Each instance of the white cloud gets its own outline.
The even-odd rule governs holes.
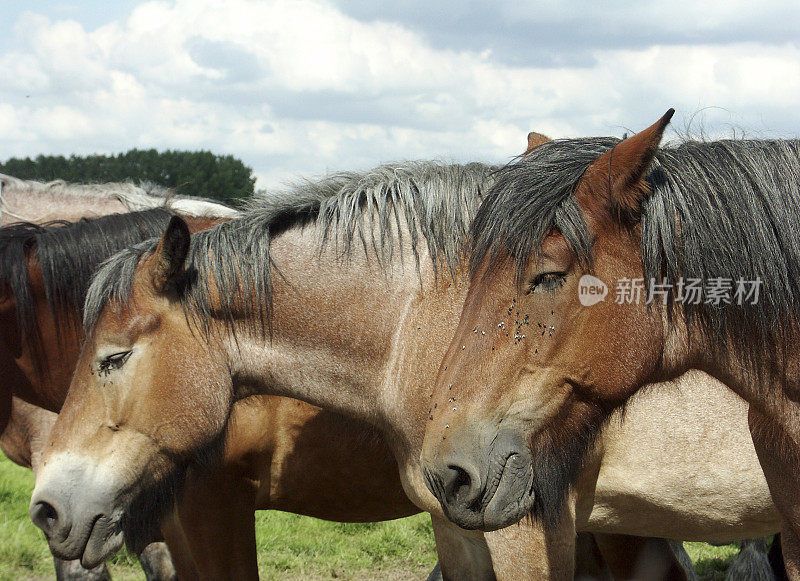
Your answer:
[[[0,159],[42,153],[75,153],[124,150],[134,147],[205,149],[237,155],[256,170],[263,185],[280,183],[301,174],[368,166],[392,159],[438,157],[447,159],[503,161],[523,150],[529,129],[555,136],[619,133],[649,125],[671,105],[679,109],[678,124],[703,107],[719,107],[704,113],[709,133],[726,131],[729,124],[788,134],[800,133],[800,52],[797,45],[731,41],[727,43],[651,45],[643,47],[588,47],[588,63],[558,67],[525,62],[512,64],[493,59],[493,51],[438,48],[411,26],[382,20],[362,22],[323,0],[181,0],[142,3],[125,18],[88,31],[78,22],[27,13],[15,22],[13,46],[0,56],[0,124],[4,137],[0,145]],[[535,18],[548,20],[556,33],[581,35],[565,24],[581,12],[558,12],[544,7]],[[631,26],[665,17],[654,9],[639,9],[624,16]],[[718,21],[741,25],[740,13],[726,8]],[[719,24],[705,20],[696,24],[699,31]],[[668,27],[689,26],[683,16]]]

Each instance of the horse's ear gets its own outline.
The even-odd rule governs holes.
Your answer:
[[[643,199],[650,193],[645,178],[665,130],[675,111],[671,107],[658,121],[646,129],[622,141],[595,161],[590,168],[593,179],[598,181],[595,186],[600,191],[609,192],[612,209],[616,212],[639,214]]]
[[[177,216],[173,216],[170,221],[152,257],[152,280],[156,291],[162,292],[169,288],[183,271],[184,263],[188,254],[190,243],[190,232],[188,226],[184,220]]]
[[[526,155],[532,151],[532,150],[546,142],[550,141],[550,138],[544,135],[534,131],[530,131],[527,137],[528,144],[527,148],[523,155]]]

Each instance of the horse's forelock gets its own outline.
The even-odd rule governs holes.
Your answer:
[[[575,188],[586,170],[600,155],[613,147],[620,140],[613,138],[588,138],[584,139],[555,140],[544,143],[533,149],[525,156],[497,171],[494,182],[472,223],[470,265],[473,276],[483,267],[491,267],[504,252],[514,259],[518,278],[522,274],[530,259],[538,254],[545,237],[555,229],[563,234],[580,261],[586,265],[591,264],[591,237],[574,196]]]
[[[152,253],[158,245],[159,238],[151,238],[120,251],[104,261],[96,271],[88,288],[84,304],[83,319],[84,332],[88,335],[94,329],[105,306],[110,303],[127,304],[131,299],[136,268],[143,257]]]

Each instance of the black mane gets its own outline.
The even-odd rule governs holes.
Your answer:
[[[36,315],[30,282],[31,262],[40,265],[48,305],[61,332],[66,321],[64,315],[69,312],[78,316],[71,321],[80,321],[85,297],[92,276],[101,262],[118,251],[143,240],[157,236],[163,232],[174,212],[161,208],[81,220],[73,223],[57,221],[44,224],[20,223],[0,228],[0,283],[9,290],[15,301],[18,328],[22,339],[28,344],[38,362],[44,361],[41,351],[41,338],[36,322]]]
[[[653,192],[643,205],[641,254],[645,281],[666,279],[674,285],[679,277],[700,279],[705,283],[715,277],[761,281],[759,301],[754,305],[682,304],[683,314],[711,337],[719,338],[720,348],[735,348],[755,372],[763,371],[787,345],[800,312],[800,142],[793,140],[722,140],[711,142],[687,141],[676,146],[660,148],[647,178]],[[516,263],[518,276],[540,249],[544,236],[555,228],[563,233],[582,264],[590,269],[592,236],[574,197],[575,187],[590,164],[620,141],[611,137],[552,141],[535,149],[526,157],[500,170],[472,225],[471,269],[474,276],[479,266],[507,251]],[[678,303],[669,301],[669,314],[673,313]]]

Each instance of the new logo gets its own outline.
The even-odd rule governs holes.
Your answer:
[[[608,287],[602,280],[594,276],[586,274],[580,278],[578,286],[579,299],[582,305],[588,307],[592,306],[604,300],[608,293]]]

